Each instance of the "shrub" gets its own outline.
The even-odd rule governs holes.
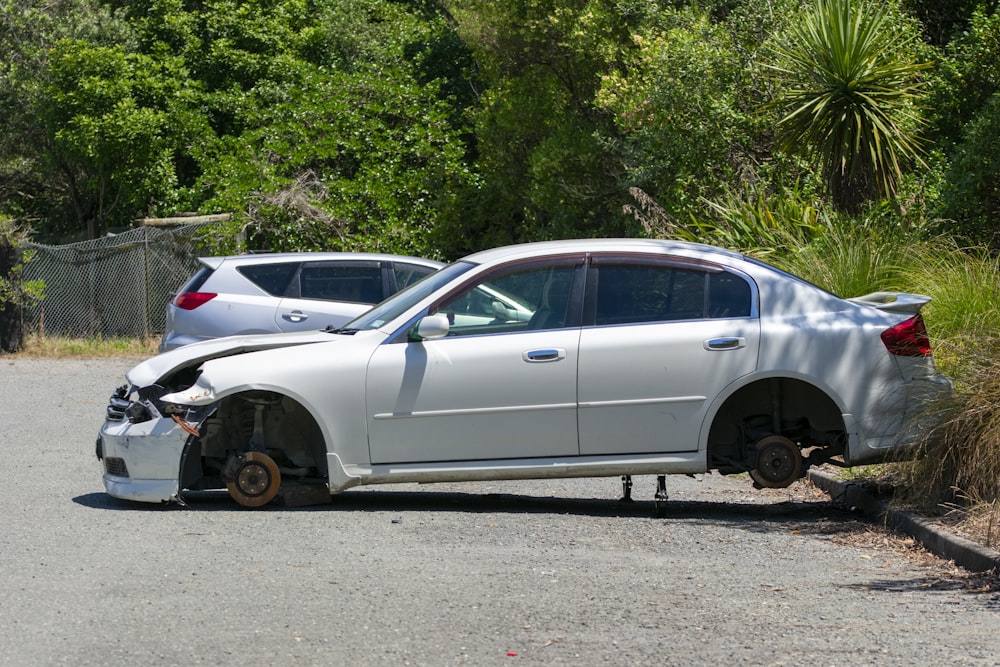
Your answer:
[[[23,344],[23,307],[33,299],[40,297],[45,285],[39,281],[24,281],[23,276],[23,268],[25,260],[20,246],[27,238],[28,233],[9,218],[0,216],[0,352],[17,352]]]

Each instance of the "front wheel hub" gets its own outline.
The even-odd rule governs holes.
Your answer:
[[[281,476],[277,464],[265,452],[251,451],[238,455],[227,467],[225,478],[227,490],[232,498],[241,505],[247,507],[259,507],[269,502],[275,498],[281,486]]]

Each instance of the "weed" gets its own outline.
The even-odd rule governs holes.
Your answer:
[[[24,347],[15,355],[9,355],[18,358],[100,358],[133,356],[138,357],[148,357],[156,354],[158,341],[126,338],[102,338],[84,339],[30,335],[26,337]]]

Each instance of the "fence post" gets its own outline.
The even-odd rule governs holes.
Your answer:
[[[148,227],[143,227],[143,249],[145,288],[143,292],[143,328],[144,340],[149,340],[151,337],[151,331],[152,327],[150,311],[152,299],[151,295],[152,287],[152,281],[150,259],[150,245],[149,241],[150,231]]]

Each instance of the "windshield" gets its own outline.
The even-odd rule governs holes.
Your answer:
[[[472,263],[459,261],[426,276],[343,326],[341,330],[365,330],[376,329],[397,318],[440,288],[474,267]]]

